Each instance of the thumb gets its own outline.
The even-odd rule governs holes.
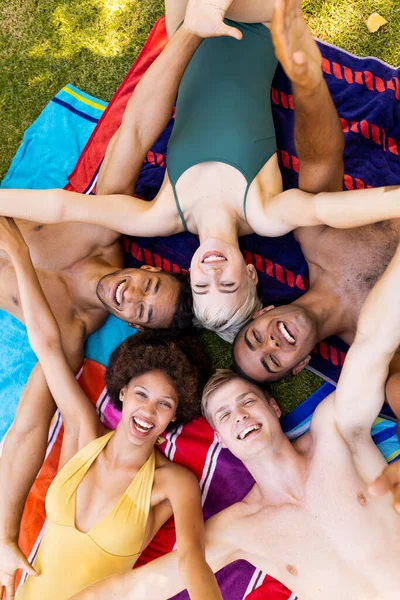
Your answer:
[[[221,36],[225,36],[232,37],[238,40],[241,40],[243,36],[242,32],[238,29],[227,25],[224,23],[222,23],[220,29],[219,27],[218,35]]]
[[[19,563],[18,568],[19,568],[27,572],[28,575],[33,576],[38,576],[39,574],[30,564],[25,557],[21,557],[19,561]]]
[[[369,493],[373,496],[382,496],[389,492],[390,488],[389,484],[385,475],[385,473],[384,473],[374,481],[369,487]]]

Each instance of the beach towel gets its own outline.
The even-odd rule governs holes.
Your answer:
[[[160,448],[169,459],[189,467],[199,479],[205,519],[243,498],[253,486],[253,480],[243,464],[228,451],[219,445],[211,428],[202,417],[165,435],[166,440]],[[30,561],[34,560],[43,531],[45,520],[44,500],[48,488],[56,472],[62,438],[62,421],[58,412],[51,426],[46,460],[28,498],[21,526],[20,545]],[[217,574],[224,600],[294,600],[294,596],[283,585],[243,560],[230,564]],[[103,422],[113,429],[119,421],[120,414],[109,402],[104,384],[104,367],[97,362],[86,360],[78,379],[85,392],[96,407]],[[322,388],[281,421],[283,429],[290,439],[294,440],[308,430],[312,415],[316,407],[335,388],[327,382]],[[373,427],[373,439],[388,461],[394,461],[400,454],[400,450],[396,434],[396,425],[390,421],[378,418]],[[139,566],[173,549],[176,540],[172,518],[158,533],[138,561]],[[176,600],[188,600],[186,592],[175,596]]]
[[[19,188],[44,189],[65,186],[69,175],[95,126],[106,108],[107,103],[91,96],[69,84],[64,87],[49,103],[31,126],[25,131],[22,142],[0,187],[5,188]],[[19,321],[0,310],[0,326],[2,333],[0,341],[0,442],[13,421],[17,403],[37,358],[30,348],[25,328]]]
[[[400,183],[399,143],[400,137],[400,71],[374,58],[359,58],[327,44],[318,41],[323,57],[323,71],[340,116],[346,143],[344,189],[354,189]],[[298,244],[291,233],[283,237],[270,239],[252,235],[240,238],[240,245],[247,262],[255,265],[259,276],[259,292],[264,304],[286,304],[298,298],[309,286],[307,266]],[[114,96],[93,134],[69,180],[69,188],[84,193],[93,193],[99,167],[109,140],[119,126],[126,103],[141,76],[163,48],[167,40],[163,18],[154,27],[142,53]],[[191,258],[198,245],[198,239],[188,232],[174,236],[154,238],[125,237],[126,264],[139,267],[144,263],[161,267],[166,271],[187,272]],[[278,153],[285,189],[297,186],[298,161],[295,155],[293,135],[293,102],[290,83],[279,66],[270,92],[277,136]],[[166,149],[173,122],[172,115],[169,124],[147,156],[135,190],[137,195],[146,199],[154,199],[163,179],[167,162]],[[336,382],[348,347],[337,337],[320,342],[314,350],[310,368],[331,382]]]
[[[203,418],[166,435],[167,439],[161,448],[170,459],[189,466],[196,474],[201,485],[204,513],[206,518],[240,499],[248,492],[253,482],[241,463],[217,444],[212,431]],[[109,139],[118,127],[124,108],[132,90],[142,75],[166,43],[165,23],[163,19],[156,24],[141,54],[96,127],[69,180],[68,189],[89,193],[94,191],[97,173]],[[260,274],[262,288],[272,295],[275,288],[285,297],[286,293],[297,294],[305,290],[307,285],[307,274],[303,265],[290,258],[290,252],[300,254],[290,235],[278,240],[282,257],[278,259],[265,244],[271,241],[252,236],[243,240],[243,248],[247,260],[254,263]],[[36,553],[45,522],[44,501],[46,492],[56,471],[62,436],[61,418],[58,413],[53,421],[49,436],[49,445],[46,460],[29,496],[23,518],[20,542],[22,548],[32,561]],[[138,267],[144,263],[160,266],[169,271],[185,271],[188,267],[191,255],[197,244],[196,239],[188,233],[170,238],[147,239],[125,238],[124,245],[128,263]],[[247,598],[251,600],[294,600],[294,596],[278,582],[243,561],[229,566],[217,575],[225,598],[231,600]],[[106,425],[113,427],[118,421],[118,412],[110,406],[104,384],[104,367],[93,360],[86,360],[79,376],[81,385],[94,404]],[[174,121],[172,116],[167,129],[147,156],[136,191],[139,196],[151,199],[156,195],[164,174],[166,143]],[[334,388],[327,382],[293,413],[283,420],[284,429],[292,439],[306,431],[315,406]],[[400,454],[394,424],[380,418],[375,425],[374,439],[385,456],[392,461]],[[142,556],[139,562],[144,562],[174,548],[175,538],[172,520],[162,529]],[[296,164],[289,147],[282,146],[279,154],[286,181],[296,176]],[[106,363],[110,351],[106,344],[100,353],[96,354],[97,342],[88,345],[87,354]],[[314,359],[320,359],[324,368],[333,363],[330,348],[326,359],[317,348]],[[278,110],[290,111],[290,95],[286,95],[288,107],[276,105]],[[178,599],[188,598],[186,594],[179,594]],[[328,378],[330,373],[327,367],[325,373]],[[287,294],[288,302],[293,298]],[[101,342],[101,331],[98,336]]]

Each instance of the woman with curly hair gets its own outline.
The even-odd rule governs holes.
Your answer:
[[[172,422],[186,422],[200,414],[201,388],[208,375],[207,360],[200,343],[192,334],[178,336],[161,330],[129,337],[112,355],[106,377],[112,403],[121,409],[121,419],[115,431],[110,431],[100,422],[95,409],[79,386],[64,354],[58,325],[42,291],[30,258],[29,251],[15,223],[0,217],[0,248],[8,252],[16,271],[22,305],[30,342],[40,362],[49,387],[63,418],[64,434],[58,473],[47,492],[46,503],[47,523],[31,574],[17,593],[18,600],[66,600],[102,578],[130,570],[160,527],[174,514],[175,520],[180,569],[192,599],[222,600],[214,575],[205,560],[201,500],[197,479],[188,469],[170,462],[154,447],[159,437]],[[0,573],[0,584],[6,587],[7,597],[13,597],[16,565],[9,564]]]

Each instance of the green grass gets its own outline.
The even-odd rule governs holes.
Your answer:
[[[138,54],[153,24],[164,13],[163,0],[0,0],[0,181],[3,177],[21,141],[24,130],[30,125],[50,99],[67,83],[71,83],[83,90],[105,100],[109,100]],[[356,54],[376,56],[395,66],[400,65],[400,0],[304,0],[303,8],[310,27],[316,36]],[[321,379],[308,372],[304,372],[294,379],[290,378],[273,386],[273,392],[287,413],[320,385]],[[211,334],[205,332],[204,337],[215,367],[227,367],[230,362],[229,346]],[[364,23],[372,12],[378,12],[389,21],[377,34],[370,34]]]

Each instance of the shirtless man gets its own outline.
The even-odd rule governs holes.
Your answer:
[[[244,559],[282,582],[302,600],[384,600],[398,599],[400,586],[400,518],[393,509],[391,497],[373,497],[369,492],[369,486],[387,464],[371,438],[371,427],[382,405],[389,363],[400,342],[400,308],[394,291],[400,289],[400,245],[384,275],[369,294],[359,316],[356,336],[349,352],[336,390],[318,406],[312,419],[310,430],[292,444],[284,434],[279,423],[280,410],[274,399],[252,383],[242,379],[231,371],[221,371],[212,377],[203,393],[203,411],[221,443],[242,461],[255,480],[255,485],[244,499],[211,518],[206,525],[207,534],[206,545],[207,560],[215,571],[238,559]],[[171,597],[182,589],[174,552],[135,571],[105,581],[77,596],[73,600],[98,600],[113,598],[159,600]]]
[[[141,269],[123,269],[123,253],[119,242],[120,232],[89,224],[73,223],[45,225],[23,219],[32,217],[33,206],[27,206],[24,214],[11,206],[18,195],[16,191],[9,208],[18,218],[17,223],[28,245],[41,285],[60,326],[64,346],[71,365],[77,370],[83,358],[83,345],[86,337],[98,329],[110,313],[136,327],[186,327],[192,323],[192,299],[189,284],[183,275],[163,273],[160,269],[146,266]],[[18,405],[16,420],[5,441],[0,468],[0,568],[11,563],[15,566],[27,564],[17,545],[19,525],[26,497],[44,458],[50,420],[54,412],[54,405],[40,366],[35,366]],[[136,139],[139,155],[142,147],[150,147],[170,118],[169,98],[175,98],[180,80],[186,67],[202,38],[183,24],[151,69],[153,77],[143,79],[136,94],[139,102],[146,109],[141,114],[141,129]],[[2,253],[0,257],[0,307],[23,322],[15,273],[7,255]],[[192,3],[188,17],[192,23],[203,23],[202,37],[231,34],[231,29],[223,24],[221,17],[215,22],[207,20],[202,11],[203,2]],[[159,110],[161,97],[166,97],[167,111]],[[157,81],[158,93],[154,94],[154,80]],[[92,197],[93,204],[102,198]]]

